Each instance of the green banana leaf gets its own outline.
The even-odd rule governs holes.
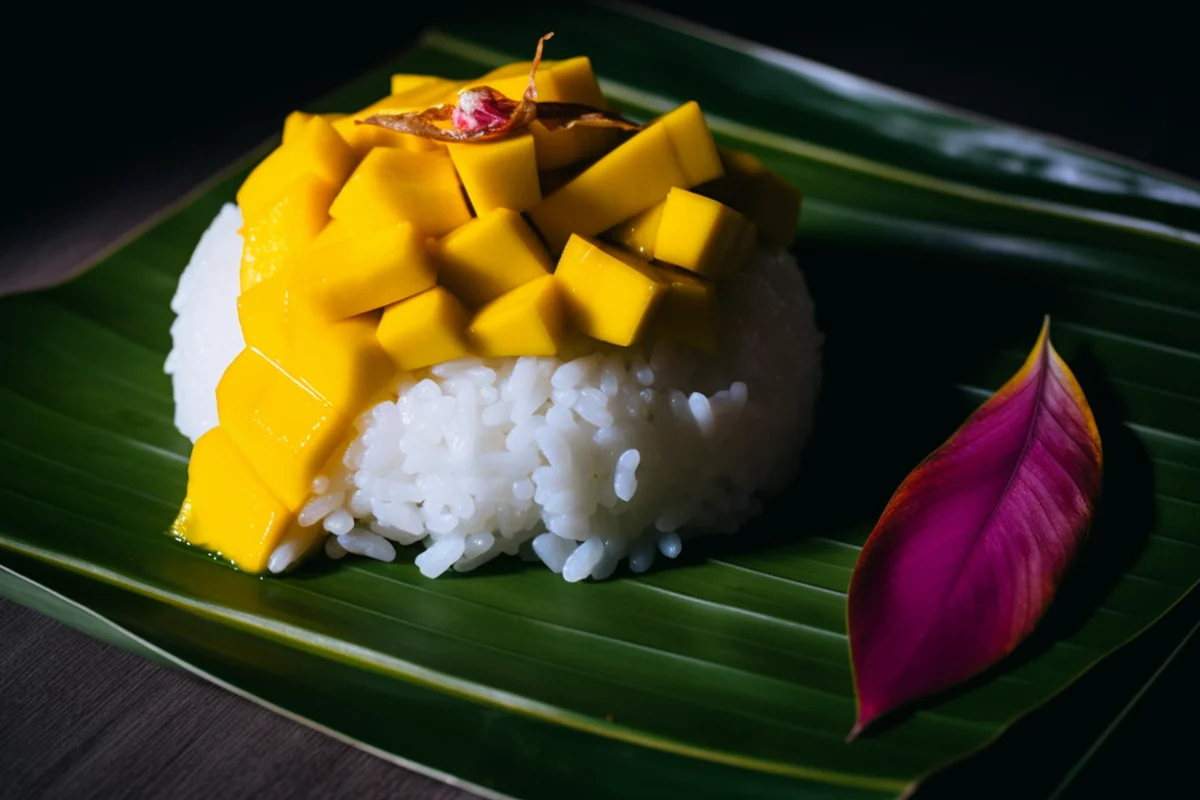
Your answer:
[[[596,584],[570,585],[542,568],[497,563],[470,575],[424,580],[406,552],[394,564],[314,561],[284,580],[237,573],[163,534],[184,494],[189,444],[173,430],[170,384],[163,372],[175,281],[199,236],[254,162],[240,163],[90,271],[58,288],[0,302],[0,592],[119,645],[196,673],[388,757],[487,793],[515,796],[875,797],[911,792],[925,777],[982,749],[1177,605],[1200,578],[1200,224],[1200,186],[1062,141],[975,118],[802,60],[632,10],[585,8],[535,12],[506,8],[503,14],[449,21],[404,55],[312,107],[316,111],[356,109],[386,93],[391,71],[470,78],[506,61],[527,59],[537,35],[555,30],[550,58],[589,54],[613,102],[632,118],[647,119],[686,99],[700,100],[721,143],[755,152],[806,193],[798,252],[826,334],[826,387],[802,478],[738,536],[691,544],[676,564]],[[1098,418],[1106,450],[1105,498],[1089,546],[1044,625],[1017,653],[979,680],[848,746],[843,740],[855,716],[845,634],[845,591],[858,549],[898,481],[1019,365],[1045,313],[1052,314],[1054,343],[1077,373]],[[1138,691],[1133,670],[1102,687],[1119,705]],[[1103,719],[1077,737],[1102,735]]]

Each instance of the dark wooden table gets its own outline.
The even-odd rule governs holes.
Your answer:
[[[22,107],[21,120],[52,119],[69,97],[76,124],[40,128],[32,156],[12,159],[9,185],[23,200],[0,221],[0,293],[24,290],[63,278],[211,173],[271,134],[288,111],[356,74],[409,39],[429,15],[408,11],[402,22],[380,14],[380,24],[367,31],[360,22],[331,22],[318,40],[263,33],[250,40],[216,22],[194,21],[182,36],[140,38],[129,33],[97,38],[83,30],[64,40],[55,29],[56,65],[37,82],[19,81],[8,107]],[[0,797],[415,797],[438,800],[471,796],[342,744],[203,682],[117,650],[0,600]],[[836,19],[818,15],[810,26],[775,25],[751,3],[739,2],[739,15],[678,3],[653,3],[863,75],[980,112],[1081,140],[1190,175],[1200,175],[1200,133],[1194,105],[1196,71],[1160,27],[1129,25],[1109,35],[1026,20],[1018,7],[986,32],[976,22],[947,29],[944,17],[918,5],[901,20],[878,16],[876,6],[850,3]],[[1171,693],[1148,696],[1133,717],[1171,713]],[[1175,672],[1189,672],[1200,663],[1200,647],[1195,642],[1180,663]],[[1091,785],[1101,786],[1121,773],[1103,762]]]

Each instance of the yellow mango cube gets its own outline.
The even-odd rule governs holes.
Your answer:
[[[477,308],[529,281],[551,274],[553,266],[545,247],[519,213],[506,209],[499,209],[471,220],[432,245],[431,250],[440,265],[439,280],[469,306]]]
[[[528,76],[532,64],[531,60],[507,63],[490,71],[474,81],[469,81],[467,85],[488,85],[496,79],[520,75]],[[545,70],[555,62],[543,59],[539,66],[539,72]]]
[[[290,113],[285,119],[283,127],[282,136],[283,143],[286,144],[290,141],[294,141],[299,135],[302,130],[314,115],[297,110]]]
[[[287,276],[276,276],[243,293],[238,300],[238,313],[246,346],[278,364],[300,380],[327,403],[349,415],[358,414],[395,374],[391,363],[374,338],[379,314],[367,314],[331,323],[326,321],[292,288]]]
[[[471,216],[451,158],[443,151],[413,153],[391,148],[375,148],[364,158],[330,206],[330,216],[357,231],[377,229],[401,222],[410,222],[422,236],[439,236],[467,222]]]
[[[577,57],[561,61],[542,61],[535,76],[535,86],[539,101],[581,103],[606,110],[607,106],[589,59],[585,57]],[[529,72],[533,62],[518,62],[495,69],[475,80],[466,82],[462,88],[487,86],[510,99],[521,100],[528,85]],[[446,97],[446,103],[457,103],[457,92]]]
[[[270,490],[222,427],[215,427],[196,440],[189,463],[187,498],[171,529],[175,535],[194,545],[217,553],[248,573],[258,573],[266,570],[271,553],[289,531],[294,519],[289,510]],[[320,531],[319,525],[312,532],[316,536]]]
[[[585,55],[555,62],[549,66],[546,82],[542,80],[539,69],[536,85],[539,95],[539,100],[578,103],[604,109],[608,107],[589,59]]]
[[[715,284],[678,269],[654,266],[655,274],[670,287],[654,315],[650,336],[675,340],[707,352],[716,352],[718,337],[718,304]]]
[[[277,273],[315,240],[328,221],[328,209],[338,190],[323,178],[309,173],[300,176],[284,190],[283,194],[252,220],[246,220],[243,229],[243,246],[240,271],[240,287],[244,291]]]
[[[666,125],[654,125],[643,130],[595,162],[528,213],[554,253],[560,253],[571,235],[593,236],[652,207],[663,199],[671,188],[690,185],[678,162]]]
[[[655,259],[654,246],[661,220],[665,202],[656,205],[650,209],[616,226],[608,232],[607,237],[617,244],[647,260]]]
[[[593,158],[611,150],[617,144],[622,134],[618,129],[580,126],[568,129],[548,130],[541,122],[535,121],[528,128],[534,140],[537,162],[540,170],[552,170],[578,163]]]
[[[578,235],[572,235],[557,265],[554,278],[561,288],[565,305],[572,324],[587,335],[599,340],[622,346],[632,345],[640,339],[651,317],[668,290],[668,284],[662,280],[648,262],[637,256]]]
[[[409,223],[403,222],[385,228],[341,238],[323,246],[310,249],[296,260],[293,285],[303,300],[310,301],[323,318],[333,320],[354,316],[404,299],[434,286],[437,281],[437,269],[425,249],[424,240]]]
[[[393,74],[390,80],[390,91],[393,96],[405,93],[430,84],[434,82],[444,80],[435,76],[414,74]]]
[[[290,113],[285,119],[282,134],[282,140],[284,144],[295,140],[308,122],[315,116],[321,116],[328,122],[332,124],[346,115],[338,113],[327,113],[316,115],[297,110]]]
[[[246,347],[254,349],[272,360],[281,361],[285,359],[288,352],[286,329],[289,281],[285,275],[277,275],[261,282],[243,291],[237,299],[239,322]]]
[[[712,199],[683,189],[671,189],[664,206],[655,242],[655,259],[689,270],[706,278],[715,278],[730,274],[741,266],[739,260],[744,258],[745,229],[748,223],[743,215]]]
[[[418,152],[442,149],[442,144],[412,135],[391,130],[375,125],[359,124],[373,114],[388,113],[404,113],[424,110],[443,101],[445,95],[458,86],[457,82],[439,78],[432,78],[398,91],[352,114],[346,116],[334,123],[334,127],[359,158],[365,157],[371,149],[378,147],[392,147]]]
[[[315,239],[310,244],[310,248],[317,248],[340,240],[356,233],[347,223],[330,219],[322,229]]]
[[[466,333],[469,320],[468,313],[459,300],[447,289],[439,286],[394,304],[384,310],[376,335],[381,345],[399,369],[410,371],[467,356],[469,349]]]
[[[298,511],[311,493],[312,480],[323,470],[348,431],[351,417],[336,410],[301,381],[253,349],[245,349],[227,368],[217,387],[218,415],[222,428],[270,490],[289,511]]]
[[[700,192],[738,210],[755,224],[761,236],[767,241],[780,247],[789,247],[794,240],[802,202],[802,193],[770,170],[754,155],[746,152],[721,149],[720,154],[724,167],[724,176],[699,188]]]
[[[728,279],[744,268],[753,256],[757,247],[759,236],[757,227],[751,220],[746,220],[740,235],[734,247],[732,256],[727,260],[724,271],[717,275],[717,279]]]
[[[555,355],[564,338],[566,330],[561,296],[555,278],[550,275],[525,284],[499,297],[479,310],[470,323],[468,335],[475,352],[486,357],[499,357],[529,355]]]
[[[694,101],[690,101],[654,121],[650,127],[663,126],[667,130],[680,165],[687,178],[688,188],[723,176],[723,166],[716,145],[698,104]]]
[[[340,186],[354,167],[356,156],[329,121],[318,115],[293,125],[294,131],[286,143],[277,148],[255,167],[239,189],[235,197],[245,220],[254,219],[280,196],[289,185],[302,175],[310,172],[335,187]]]
[[[448,151],[476,214],[480,215],[498,208],[504,208],[522,211],[532,208],[541,201],[537,158],[532,134],[527,132],[492,142],[449,144]]]
[[[288,352],[283,362],[289,373],[294,375],[330,405],[353,418],[379,397],[395,374],[394,366],[374,336],[381,316],[378,311],[333,322],[313,322],[301,303],[295,302],[289,309],[285,330]]]

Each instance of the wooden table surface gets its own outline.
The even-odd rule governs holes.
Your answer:
[[[179,41],[137,41],[137,57],[120,58],[122,46],[136,41],[79,42],[56,75],[16,96],[52,115],[62,91],[84,74],[104,89],[71,101],[106,122],[89,133],[75,128],[52,131],[42,138],[41,158],[16,164],[15,184],[28,198],[0,224],[0,293],[26,290],[64,278],[209,175],[271,134],[287,112],[347,79],[406,42],[426,20],[419,14],[383,33],[333,26],[319,58],[297,59],[286,41],[254,51],[215,24],[192,30],[193,40],[217,48],[207,56]],[[472,796],[351,748],[206,683],[117,650],[6,601],[0,605],[0,797],[414,797],[439,800]],[[1183,52],[1129,41],[1137,36],[1057,38],[1055,27],[984,34],[965,26],[950,32],[916,15],[904,25],[848,31],[854,8],[839,23],[789,30],[692,8],[688,15],[893,85],[1005,119],[1066,135],[1188,174],[1200,175],[1200,126],[1184,98],[1194,92],[1194,74],[1185,73]],[[228,51],[238,57],[215,67],[212,60]],[[682,3],[650,3],[679,11]],[[58,95],[47,87],[60,80]]]

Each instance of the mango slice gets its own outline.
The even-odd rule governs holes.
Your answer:
[[[445,150],[413,153],[391,148],[376,148],[370,151],[350,177],[330,207],[330,217],[347,223],[354,230],[378,229],[400,222],[410,222],[423,236],[439,236],[467,222],[471,216],[452,161]]]
[[[726,277],[740,268],[747,255],[745,251],[747,220],[743,215],[712,199],[686,190],[675,188],[670,190],[663,208],[655,242],[655,258],[709,278]]]
[[[691,274],[675,268],[653,266],[654,273],[669,287],[654,316],[650,336],[675,340],[707,352],[716,352],[718,339],[718,310],[716,288],[712,282],[703,280]]]
[[[240,290],[245,291],[280,271],[288,259],[293,259],[315,240],[328,221],[328,209],[338,190],[324,178],[308,173],[300,176],[283,191],[282,195],[252,220],[246,220],[243,229],[243,246],[240,271]]]
[[[479,217],[456,229],[430,247],[441,266],[439,280],[469,306],[476,308],[525,283],[550,274],[553,266],[548,253],[534,232],[517,212],[506,209],[500,209]]]
[[[192,544],[216,552],[247,572],[261,572],[266,569],[271,553],[288,532],[293,519],[285,505],[275,496],[236,446],[226,430],[219,426],[210,430],[198,439],[193,448],[188,468],[188,494],[179,515],[172,526],[172,532]],[[318,525],[313,530],[314,536],[321,531]]]
[[[532,134],[527,132],[493,142],[477,143],[457,143],[448,145],[448,151],[476,214],[480,215],[498,208],[504,208],[522,211],[532,208],[541,202],[537,158]]]
[[[677,160],[666,125],[653,125],[638,133],[598,160],[531,210],[529,216],[546,240],[553,252],[560,253],[571,235],[593,236],[661,202],[672,187],[691,185]]]
[[[645,260],[637,256],[578,235],[572,235],[557,265],[554,278],[562,289],[564,302],[572,322],[580,331],[593,338],[623,346],[632,345],[640,339],[654,311],[667,293],[669,286]]]
[[[766,241],[781,247],[788,247],[794,242],[802,201],[802,193],[770,170],[756,156],[745,152],[722,149],[720,155],[725,171],[723,177],[702,187],[698,191],[736,209],[757,225],[760,234]]]
[[[217,387],[218,414],[222,429],[270,490],[289,511],[298,511],[311,493],[311,481],[322,471],[349,429],[351,417],[340,413],[300,381],[253,349],[245,349],[228,367]]]
[[[344,237],[323,246],[311,249],[296,260],[294,268],[293,285],[304,302],[311,302],[323,318],[333,320],[354,316],[398,301],[433,287],[437,281],[437,269],[425,249],[424,240],[409,223],[403,222],[370,232]]]
[[[723,175],[723,166],[716,146],[698,103],[690,101],[652,122],[652,127],[661,125],[666,128],[680,165],[687,179],[689,187],[717,179]]]
[[[385,308],[376,333],[377,339],[399,369],[410,371],[463,357],[469,353],[469,347],[466,332],[469,320],[467,311],[456,297],[443,287],[436,287]]]
[[[237,192],[236,199],[246,220],[256,218],[283,193],[286,188],[300,176],[310,172],[334,186],[340,186],[352,169],[357,159],[354,153],[328,120],[318,115],[304,121],[286,143],[277,148],[255,167]]]
[[[665,201],[616,226],[607,233],[607,237],[616,243],[648,260],[655,259],[655,243],[660,225]]]
[[[478,311],[469,326],[468,335],[476,353],[488,357],[556,354],[566,332],[562,301],[556,280],[553,276],[547,276],[527,283],[501,296]]]

